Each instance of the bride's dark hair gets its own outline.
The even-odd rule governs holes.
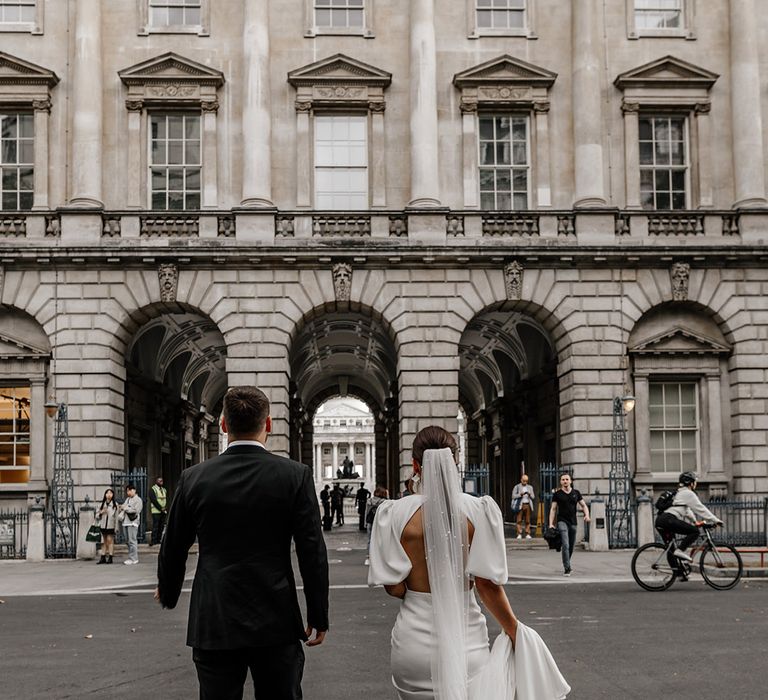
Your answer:
[[[437,449],[450,448],[455,458],[458,447],[455,438],[446,430],[438,426],[428,426],[419,431],[414,439],[412,449],[412,458],[422,465],[424,451],[430,449]]]

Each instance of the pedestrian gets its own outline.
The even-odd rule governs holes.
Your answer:
[[[125,565],[132,565],[138,563],[138,532],[143,505],[142,499],[137,495],[134,483],[129,483],[126,488],[126,498],[123,503],[119,506],[118,513],[118,519],[122,526],[128,548],[128,558],[124,562]]]
[[[326,484],[320,493],[320,500],[322,505],[323,511],[323,518],[325,521],[326,518],[331,519],[330,489],[330,485]]]
[[[373,494],[367,501],[365,513],[365,522],[368,530],[367,551],[370,552],[371,535],[375,518],[376,512],[380,504],[389,497],[388,490],[379,484],[374,490]],[[369,559],[367,556],[363,565],[369,566]]]
[[[253,677],[255,700],[295,700],[302,697],[301,682],[304,664],[303,640],[310,647],[323,643],[328,625],[328,565],[311,468],[267,451],[265,445],[272,428],[268,398],[254,386],[233,387],[224,395],[222,429],[229,441],[227,451],[182,472],[172,504],[158,562],[158,587],[154,595],[165,608],[175,608],[184,584],[188,550],[197,538],[199,554],[189,608],[187,643],[192,648],[199,681],[201,700],[228,700],[242,697],[248,669]],[[291,561],[293,543],[303,583],[307,614],[306,630],[302,618]]]
[[[522,539],[522,521],[525,520],[525,531],[526,539],[531,539],[530,529],[534,502],[535,499],[533,487],[528,483],[529,479],[527,474],[523,474],[520,482],[514,487],[512,495],[512,510],[517,512],[516,519],[517,539]]]
[[[580,492],[572,487],[572,479],[569,474],[565,473],[560,476],[560,488],[553,495],[549,516],[549,526],[558,530],[561,536],[562,547],[561,552],[565,576],[570,576],[572,571],[571,562],[575,544],[577,525],[577,508],[582,508],[585,523],[590,523],[589,509]]]
[[[359,516],[359,530],[365,532],[366,530],[366,508],[368,500],[371,496],[371,494],[362,483],[356,494],[355,499],[357,507],[357,511]]]
[[[112,488],[107,488],[104,493],[101,504],[96,514],[97,523],[100,529],[101,535],[101,555],[97,564],[113,564],[114,542],[115,530],[117,522],[117,504],[114,498],[114,492]]]
[[[152,536],[150,546],[160,543],[167,516],[167,491],[164,487],[163,477],[157,477],[155,484],[153,485],[149,495],[151,508],[152,524]]]
[[[339,484],[335,484],[331,492],[331,497],[332,519],[335,519],[336,525],[340,526],[344,524],[343,501],[344,495],[344,491],[340,488]]]

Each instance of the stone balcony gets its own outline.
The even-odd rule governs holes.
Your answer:
[[[146,252],[155,249],[185,249],[197,257],[216,249],[229,256],[245,249],[262,248],[265,254],[307,250],[357,251],[394,253],[427,247],[438,254],[462,251],[506,252],[510,247],[518,250],[562,255],[603,249],[621,255],[632,249],[648,253],[664,249],[716,251],[722,249],[750,251],[768,241],[768,210],[719,211],[709,210],[664,212],[658,211],[596,210],[493,212],[447,210],[379,210],[344,212],[250,210],[163,212],[141,211],[95,211],[67,209],[54,211],[0,212],[0,246],[8,262],[13,254],[32,255],[41,248],[74,249],[95,253],[104,250]]]

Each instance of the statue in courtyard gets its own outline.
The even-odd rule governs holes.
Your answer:
[[[344,460],[342,464],[343,467],[342,472],[342,478],[347,479],[354,479],[359,478],[358,473],[354,469],[354,464],[348,455]]]

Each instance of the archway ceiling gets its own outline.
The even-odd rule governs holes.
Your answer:
[[[376,400],[379,406],[383,406],[390,392],[390,385],[396,377],[396,355],[393,343],[382,324],[374,319],[356,312],[334,312],[307,321],[294,341],[291,356],[292,378],[296,385],[303,405],[308,406],[317,394],[336,389],[338,394],[344,396],[353,386],[357,387]]]
[[[513,391],[517,384],[536,375],[553,356],[553,346],[545,329],[529,316],[515,312],[489,311],[476,316],[467,326],[460,340],[459,349],[460,360],[459,391],[471,402],[473,410],[479,410],[497,398]]]
[[[224,394],[227,384],[225,363],[226,353],[226,344],[216,325],[209,318],[190,312],[178,313],[165,313],[150,321],[138,330],[128,348],[127,354],[128,362],[141,374],[178,392],[180,397],[193,403],[211,408]]]

